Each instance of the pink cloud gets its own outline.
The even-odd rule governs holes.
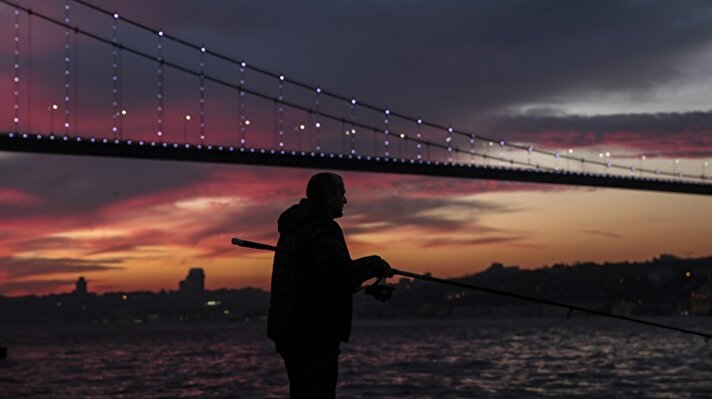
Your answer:
[[[0,204],[12,205],[35,206],[41,205],[45,201],[41,197],[15,189],[6,187],[0,187]]]

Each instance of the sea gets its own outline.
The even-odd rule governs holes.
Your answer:
[[[351,341],[342,345],[337,397],[345,398],[712,398],[712,344],[701,337],[614,320],[592,317],[555,318],[481,319],[355,320]],[[265,335],[265,321],[226,323],[152,323],[133,325],[0,326],[0,346],[8,347],[8,358],[0,361],[0,398],[288,398],[288,383],[282,361]],[[710,333],[712,329],[712,317],[650,318],[654,321]]]

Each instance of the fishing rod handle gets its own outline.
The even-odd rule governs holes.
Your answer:
[[[277,247],[252,241],[244,240],[236,237],[231,240],[233,245],[249,248],[263,250],[272,251],[276,252],[280,249]]]
[[[291,250],[270,245],[242,239],[235,237],[231,240],[231,244],[242,247],[275,252],[279,252],[286,253],[294,255],[298,255],[297,252]]]

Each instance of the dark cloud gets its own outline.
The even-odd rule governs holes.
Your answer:
[[[536,184],[493,180],[471,179],[445,178],[439,178],[413,177],[407,176],[393,183],[393,188],[399,192],[409,197],[431,196],[435,193],[448,196],[458,196],[473,195],[494,192],[542,191],[556,191],[578,189],[559,185]]]
[[[246,209],[242,209],[231,212],[226,212],[217,220],[204,226],[199,228],[188,237],[189,243],[194,244],[200,241],[213,237],[223,235],[232,235],[258,241],[264,239],[275,240],[277,229],[277,218],[281,212],[285,210],[288,205],[283,205],[273,202],[261,204],[259,203],[252,204]],[[284,204],[281,200],[280,203]]]
[[[55,293],[64,291],[67,292],[71,291],[72,287],[76,280],[64,279],[51,279],[47,280],[33,280],[25,281],[21,280],[17,281],[3,282],[0,286],[0,294],[5,295],[15,295],[13,294],[26,295],[29,293],[44,293],[51,292]]]
[[[447,246],[460,246],[469,247],[478,245],[507,244],[518,242],[529,238],[525,236],[499,236],[497,237],[491,237],[468,239],[467,238],[461,239],[439,239],[427,240],[420,245],[425,248]]]
[[[594,116],[574,115],[527,115],[504,117],[490,121],[492,130],[505,131],[508,140],[533,143],[543,148],[582,147],[604,145],[623,147],[635,154],[645,153],[650,156],[699,158],[712,155],[712,111],[699,112],[603,115]]]
[[[60,258],[53,259],[47,258],[25,258],[3,257],[0,261],[2,265],[3,273],[12,279],[53,274],[74,274],[88,272],[95,272],[115,270],[120,270],[124,268],[116,265],[123,262],[118,259],[114,259],[98,261],[91,261],[82,259]]]
[[[506,206],[483,201],[458,199],[438,197],[422,198],[406,198],[388,195],[381,196],[352,200],[345,208],[348,218],[345,230],[347,234],[364,233],[378,231],[384,231],[395,228],[414,227],[435,232],[453,232],[462,230],[466,228],[470,232],[488,233],[496,230],[475,224],[482,214],[497,212],[506,212],[511,210]],[[457,218],[452,218],[455,213]]]
[[[603,231],[597,230],[596,230],[584,230],[581,232],[592,235],[596,235],[614,239],[619,239],[624,237],[620,234]]]
[[[175,244],[178,237],[160,229],[142,229],[125,236],[115,237],[93,240],[91,242],[91,248],[86,255],[88,256],[116,252],[126,252],[136,250],[139,246],[170,244]],[[81,240],[78,244],[82,244]]]
[[[571,2],[562,0],[542,2],[501,1],[454,2],[411,2],[405,7],[400,2],[287,2],[277,1],[236,3],[214,2],[142,2],[140,14],[134,3],[103,3],[125,10],[125,14],[149,21],[192,41],[212,44],[214,48],[270,69],[361,98],[404,109],[426,111],[425,118],[451,118],[453,110],[480,113],[523,102],[537,102],[564,94],[625,90],[644,91],[679,78],[678,60],[691,52],[709,48],[711,38],[709,26],[710,3],[703,1],[655,2],[619,1]]]
[[[645,92],[684,78],[678,62],[690,54],[708,50],[712,42],[709,25],[710,3],[703,0],[669,1],[620,1],[572,2],[563,0],[541,1],[411,2],[406,6],[399,2],[226,2],[222,1],[178,2],[165,0],[137,2],[97,1],[98,5],[195,43],[205,43],[212,49],[280,73],[351,96],[450,123],[455,115],[475,124],[479,116],[517,104],[546,102],[554,98],[594,92]],[[84,99],[110,95],[110,74],[91,71],[110,64],[110,46],[95,44],[80,55],[80,62],[90,63],[82,77],[88,84]],[[143,87],[155,87],[153,66],[131,72],[135,56],[124,56],[129,80],[123,83],[128,104],[153,108],[153,95],[133,95]],[[156,37],[120,23],[120,40],[153,55]],[[93,18],[85,8],[77,4],[73,9],[86,27],[109,38],[109,17]],[[183,50],[166,42],[165,56],[197,69],[199,57],[195,50]],[[41,69],[56,63],[61,74],[62,45],[56,54],[38,52],[38,76],[53,76]],[[192,95],[191,101],[197,106],[197,85],[187,84],[184,76],[179,84],[170,86],[174,97]],[[209,58],[209,73],[235,78],[237,67]],[[272,79],[263,83],[255,73],[248,74],[248,83],[275,92],[276,88]],[[61,15],[61,9],[38,2],[33,6]],[[296,95],[296,88],[288,89],[287,97]],[[107,97],[105,111],[111,113]]]
[[[44,199],[45,203],[40,208],[33,203],[26,203],[4,205],[3,213],[14,218],[36,215],[38,210],[45,214],[57,214],[68,215],[77,213],[88,214],[108,204],[136,197],[164,191],[169,191],[199,183],[211,175],[211,165],[170,162],[121,159],[42,155],[19,155],[0,160],[2,185]]]

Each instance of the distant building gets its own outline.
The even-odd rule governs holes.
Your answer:
[[[712,314],[712,284],[705,284],[696,291],[691,293],[691,310],[693,314],[708,315]]]
[[[205,276],[204,272],[202,268],[191,268],[185,280],[180,281],[179,286],[179,292],[187,294],[200,294],[205,291],[204,284]]]
[[[76,282],[75,285],[75,289],[73,292],[74,295],[86,295],[87,293],[87,282],[83,276],[80,276]]]

